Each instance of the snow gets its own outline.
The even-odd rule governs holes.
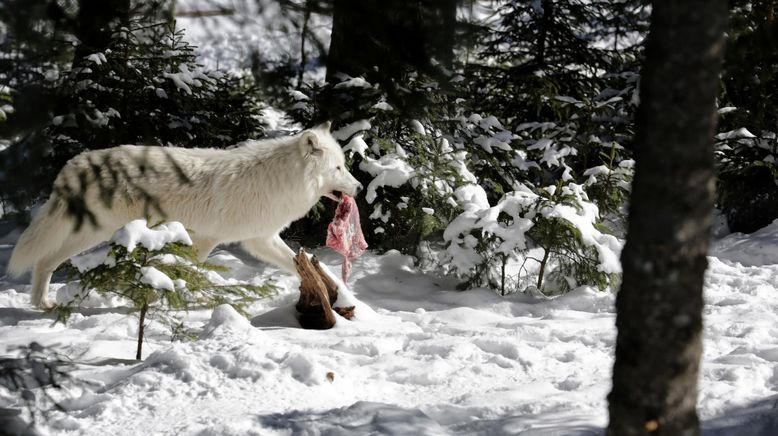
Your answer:
[[[278,62],[288,59],[298,59],[300,47],[299,32],[299,26],[302,20],[302,12],[283,9],[284,5],[277,2],[262,0],[177,0],[176,5],[176,28],[186,30],[184,37],[195,46],[199,59],[208,70],[216,69],[227,70],[250,67],[252,58],[258,54],[263,61]],[[331,19],[328,14],[312,13],[309,18],[308,29],[317,40],[328,42],[330,37]],[[186,16],[186,12],[200,11],[205,12],[219,10],[236,11],[214,16]],[[309,44],[306,53],[308,59],[316,59],[321,55],[314,44]],[[306,75],[318,73],[316,71],[306,71]]]
[[[344,141],[350,138],[357,133],[361,131],[366,131],[370,130],[372,126],[369,121],[364,119],[349,124],[340,128],[332,133],[333,137],[341,141]]]
[[[353,156],[355,153],[359,155],[364,158],[365,156],[365,152],[368,148],[368,147],[361,134],[356,134],[358,135],[353,136],[351,140],[347,145],[342,148],[342,149],[345,154],[350,152],[350,156]]]
[[[580,209],[564,204],[557,204],[548,210],[541,211],[545,216],[561,218],[571,223],[580,233],[581,239],[585,245],[594,247],[598,251],[599,261],[598,270],[608,273],[621,273],[621,266],[619,258],[622,246],[620,241],[615,236],[600,232],[595,226],[599,213],[595,204],[579,200]],[[582,186],[571,183],[562,188],[568,193],[572,193],[580,199],[585,196]]]
[[[420,435],[601,434],[606,422],[615,334],[614,294],[581,287],[557,298],[522,295],[498,296],[490,290],[454,291],[458,281],[416,268],[412,258],[394,251],[367,254],[355,261],[349,289],[341,287],[337,306],[357,306],[355,320],[337,319],[336,327],[327,331],[305,331],[298,328],[294,309],[299,281],[230,248],[213,253],[208,261],[229,267],[230,272],[210,274],[218,283],[276,281],[280,294],[248,306],[248,320],[229,305],[178,313],[198,339],[172,342],[170,327],[153,319],[147,324],[143,363],[125,360],[134,355],[138,319],[120,299],[91,294],[85,308],[75,312],[67,325],[53,324],[53,317],[30,307],[28,278],[18,280],[0,275],[0,358],[12,355],[15,347],[35,340],[51,346],[75,362],[74,376],[89,383],[72,384],[59,396],[67,412],[52,410],[39,429],[42,434],[125,435],[143,434],[222,435],[356,434]],[[778,299],[774,298],[778,281],[778,221],[752,235],[732,234],[713,243],[705,288],[705,339],[698,405],[705,435],[773,435],[778,427]],[[185,37],[196,44],[205,70],[246,68],[256,52],[268,61],[297,57],[300,34],[286,30],[300,15],[281,16],[278,2],[243,0],[185,0],[177,3],[178,11],[236,9],[239,17],[178,17],[178,27],[187,29]],[[491,206],[485,191],[463,164],[459,172],[469,184],[457,188],[450,196],[464,211],[447,230],[462,263],[472,258],[477,240],[468,232],[477,222],[485,231],[504,236],[506,248],[523,246],[523,236],[532,222],[515,217],[510,227],[496,219],[501,212],[511,213],[532,198],[520,189]],[[619,242],[590,226],[594,210],[557,206],[543,212],[574,222],[600,254],[603,269],[617,271]],[[363,158],[360,168],[375,177],[365,194],[374,203],[378,188],[405,184],[415,176],[398,144],[397,152],[377,159]],[[144,220],[133,222],[113,240],[131,250],[140,245],[153,250],[173,241],[192,244],[183,227],[178,222],[150,229]],[[343,151],[364,156],[367,146],[361,133],[372,129],[368,120],[362,120],[338,129],[333,136],[346,143]],[[575,150],[561,145],[560,138],[543,134],[529,149],[544,153],[541,162],[553,167]],[[185,67],[165,75],[179,92],[187,93],[211,78]],[[473,138],[473,143],[489,152],[505,148],[511,138],[505,131]],[[56,274],[50,290],[59,302],[70,301],[80,286]],[[139,280],[161,289],[185,286],[155,269],[145,269]],[[73,264],[83,270],[111,261],[107,247],[75,258]],[[330,18],[313,13],[309,28],[321,41],[329,41]],[[18,232],[0,238],[0,271],[4,271]],[[474,114],[465,120],[487,131],[503,128],[495,117]],[[340,257],[326,249],[315,251],[329,269],[340,267]],[[523,152],[516,152],[511,163],[523,170],[539,166]],[[262,110],[273,131],[282,121],[283,114],[270,107]],[[718,140],[755,138],[747,129],[719,134]],[[555,129],[554,123],[524,123],[516,132]],[[20,406],[0,387],[0,408]],[[376,202],[371,218],[387,221],[391,215]],[[351,78],[337,86],[369,87],[362,78]],[[96,111],[92,122],[107,124],[112,114]],[[107,62],[102,52],[86,57],[95,66]],[[409,127],[425,136],[423,124],[414,119]],[[393,109],[383,100],[371,108],[376,111]],[[555,100],[574,105],[582,102],[560,95]],[[595,167],[585,176],[598,177],[607,171]],[[153,88],[156,98],[169,97],[163,88]],[[295,90],[291,97],[302,102],[309,97]],[[532,8],[542,12],[541,1],[533,0]],[[309,59],[318,55],[309,43]],[[307,68],[306,76],[323,73]],[[722,114],[736,109],[720,108]]]
[[[494,148],[506,151],[513,151],[509,143],[512,138],[512,134],[504,131],[499,134],[488,137],[481,135],[473,139],[473,142],[483,148],[487,153],[492,153]]]
[[[404,160],[396,155],[390,154],[381,157],[380,159],[374,159],[366,156],[359,166],[360,170],[369,173],[373,178],[367,187],[365,198],[368,203],[373,203],[377,197],[377,189],[384,186],[399,187],[412,178],[414,174],[414,169]]]
[[[96,267],[102,264],[105,264],[111,266],[115,265],[115,259],[108,254],[110,249],[107,245],[103,247],[100,247],[95,250],[78,255],[70,259],[71,263],[79,272],[83,273]]]
[[[208,322],[199,337],[202,339],[215,338],[226,334],[230,332],[235,332],[248,334],[252,328],[251,324],[244,316],[240,314],[231,306],[227,304],[223,304],[214,309]]]
[[[191,87],[201,87],[204,82],[212,83],[214,80],[205,74],[202,68],[198,68],[194,71],[190,71],[186,64],[180,64],[178,72],[171,73],[167,72],[163,73],[163,76],[171,80],[175,85],[178,90],[183,90],[187,95],[192,95]]]
[[[99,53],[94,53],[87,56],[85,58],[90,61],[97,65],[103,65],[101,64],[107,62],[107,60],[104,54],[97,52]]]
[[[778,219],[769,225],[751,234],[735,233],[729,235],[717,241],[712,247],[712,251],[718,258],[727,260],[733,262],[737,262],[745,266],[763,266],[767,265],[778,264]]]
[[[555,96],[554,99],[561,102],[578,106],[582,105],[584,103],[579,100],[569,96]]]
[[[570,183],[561,187],[563,196],[575,198],[574,205],[545,201],[527,186],[517,186],[517,190],[505,194],[495,206],[489,206],[484,189],[476,185],[466,185],[454,191],[457,202],[465,211],[455,217],[443,232],[443,238],[447,245],[442,259],[456,274],[467,275],[487,260],[483,251],[479,251],[480,247],[477,235],[488,238],[495,244],[493,251],[510,257],[515,251],[523,251],[528,248],[526,233],[534,226],[533,217],[536,211],[545,217],[565,220],[576,229],[583,244],[594,248],[598,254],[598,270],[607,273],[620,273],[621,269],[619,258],[623,243],[615,236],[603,233],[595,227],[599,213],[597,206],[589,202],[581,185]],[[557,187],[552,185],[543,189],[552,197],[556,192]],[[523,253],[524,258],[530,260],[538,257]],[[520,276],[520,270],[510,274]],[[501,216],[508,217],[507,223]]]
[[[453,219],[444,231],[443,238],[449,243],[443,259],[451,265],[457,273],[467,273],[485,260],[477,249],[478,239],[472,234],[474,230],[481,230],[485,236],[497,236],[499,243],[495,251],[506,254],[526,248],[526,232],[534,225],[531,219],[522,217],[525,207],[533,203],[538,196],[530,192],[519,190],[506,194],[495,206],[490,207],[480,186],[472,186],[466,191],[457,190],[462,199],[469,202],[464,205],[465,211]],[[509,223],[500,221],[498,217],[505,212],[511,218]]]
[[[484,117],[479,114],[474,113],[468,117],[468,121],[472,123],[477,124],[484,130],[497,129],[503,129],[503,126],[495,116],[491,115]]]
[[[583,176],[586,177],[594,176],[595,177],[601,175],[607,175],[612,172],[606,165],[600,165],[595,167],[590,168],[584,171]]]
[[[178,222],[163,223],[153,228],[148,228],[146,219],[139,219],[130,222],[114,234],[111,241],[127,248],[127,251],[132,252],[139,244],[150,250],[160,250],[165,244],[177,242],[187,245],[192,245],[192,241],[183,225]]]
[[[334,86],[335,89],[350,88],[370,88],[373,86],[362,77],[354,77],[339,83]]]
[[[297,90],[292,90],[290,93],[291,97],[296,101],[309,101],[310,99],[307,95]]]
[[[162,290],[174,291],[175,286],[173,280],[168,276],[151,265],[150,267],[141,267],[141,276],[139,280],[142,283],[150,285],[152,288]]]
[[[392,111],[394,108],[388,103],[384,101],[380,101],[372,106],[371,109],[385,111]]]
[[[742,138],[750,139],[751,138],[756,138],[756,135],[755,135],[745,128],[740,128],[735,130],[734,130],[717,134],[715,138],[719,140],[737,139]]]
[[[481,186],[473,184],[468,184],[460,187],[455,190],[454,195],[457,202],[465,211],[475,209],[485,209],[490,208],[486,192]]]
[[[415,119],[411,119],[409,123],[412,130],[418,134],[423,136],[426,135],[426,130],[420,121],[419,121]]]
[[[0,121],[6,120],[8,115],[14,113],[15,109],[11,105],[7,104],[3,104],[0,108]]]
[[[376,204],[373,211],[369,217],[369,219],[376,220],[380,220],[386,224],[391,216],[391,210],[384,213],[382,211],[382,207],[380,204]]]
[[[91,117],[85,114],[85,118],[91,123],[96,126],[105,127],[110,123],[110,118],[116,117],[117,118],[121,118],[120,112],[113,108],[109,108],[104,112],[96,109],[92,110],[94,117]]]
[[[501,297],[488,290],[454,291],[457,281],[417,269],[412,258],[393,251],[382,254],[368,253],[354,262],[351,291],[343,288],[337,305],[357,305],[357,316],[352,322],[338,317],[335,328],[325,331],[305,331],[294,325],[298,280],[230,249],[213,252],[210,261],[232,268],[222,280],[276,280],[281,293],[247,307],[250,321],[227,305],[178,314],[200,335],[194,340],[171,342],[169,327],[152,320],[147,326],[143,363],[125,360],[134,354],[137,317],[121,305],[76,311],[68,325],[52,324],[51,316],[30,308],[27,282],[0,277],[0,356],[12,355],[14,347],[35,340],[74,359],[76,378],[90,382],[70,384],[65,392],[55,392],[67,412],[53,411],[39,429],[42,434],[116,435],[149,434],[217,435],[230,434],[388,434],[401,435],[600,434],[607,421],[607,404],[615,337],[614,294],[583,287],[553,299],[518,294]],[[778,269],[777,223],[751,235],[732,234],[713,244],[705,288],[705,345],[700,377],[699,410],[705,435],[772,435],[778,419],[774,406],[778,390],[778,301],[775,297]],[[1,239],[0,268],[6,263],[18,232]],[[339,256],[327,249],[315,252],[329,269],[338,266]],[[52,293],[67,292],[61,277],[55,276]],[[16,404],[12,398],[0,390],[0,408]]]

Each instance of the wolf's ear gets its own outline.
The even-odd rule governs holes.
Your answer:
[[[331,121],[328,121],[324,122],[315,127],[315,129],[324,131],[329,133],[331,130]]]
[[[301,152],[304,157],[321,153],[322,151],[318,136],[314,131],[308,130],[303,133],[300,138],[299,147]]]

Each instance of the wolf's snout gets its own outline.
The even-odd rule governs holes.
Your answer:
[[[363,185],[360,183],[358,183],[356,187],[355,194],[359,194],[363,189]]]

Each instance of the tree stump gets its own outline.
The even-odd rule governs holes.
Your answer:
[[[304,250],[300,249],[295,259],[296,268],[301,278],[300,291],[300,297],[295,309],[299,312],[298,320],[302,328],[322,330],[331,328],[336,322],[332,306],[338,298],[337,285],[322,269],[316,257],[309,259]],[[354,314],[354,306],[334,308],[335,312],[347,319],[351,319]]]

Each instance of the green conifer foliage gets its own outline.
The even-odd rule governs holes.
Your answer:
[[[192,246],[179,242],[169,242],[159,250],[151,250],[139,244],[130,252],[125,246],[115,243],[111,244],[104,261],[90,268],[82,270],[70,264],[64,266],[72,280],[79,280],[81,291],[71,302],[57,306],[58,321],[66,322],[74,310],[93,292],[121,297],[130,302],[132,308],[139,313],[138,343],[136,359],[140,360],[144,335],[144,327],[148,317],[156,317],[168,322],[174,329],[175,336],[182,325],[174,313],[196,307],[214,307],[221,304],[230,304],[240,311],[249,303],[273,293],[276,287],[269,283],[258,285],[244,283],[238,284],[216,284],[209,276],[210,271],[227,271],[225,267],[211,263],[197,261],[197,254]],[[156,276],[167,277],[162,285],[146,278]]]
[[[719,97],[720,114],[716,149],[717,161],[717,204],[722,210],[732,231],[752,232],[767,225],[778,217],[778,171],[775,164],[778,153],[778,142],[775,137],[778,130],[778,104],[775,97],[778,93],[778,55],[775,48],[778,43],[778,21],[775,16],[775,2],[765,1],[735,1],[731,3],[730,20],[722,77],[722,91]]]
[[[8,117],[0,126],[8,129],[9,135],[5,137],[10,146],[0,154],[0,199],[21,210],[48,194],[57,171],[71,158],[81,152],[127,144],[221,148],[261,136],[264,130],[260,115],[262,107],[251,74],[208,72],[198,65],[194,47],[183,39],[183,31],[174,29],[169,23],[153,21],[142,15],[113,30],[105,50],[87,54],[70,62],[35,64],[31,54],[19,52],[25,45],[11,46],[6,50],[29,59],[30,71],[42,71],[38,74],[10,73],[0,77],[0,98],[7,102],[0,107],[18,111],[22,96],[16,89],[39,89],[51,106],[39,128],[33,129],[26,135],[10,134],[20,118]],[[64,38],[51,43],[66,53],[75,53],[66,32]]]

